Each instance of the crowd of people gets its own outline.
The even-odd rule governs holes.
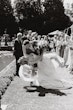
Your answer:
[[[45,56],[45,52],[47,57],[47,58],[51,59],[55,67],[55,68],[57,67],[56,62],[57,62],[59,66],[69,68],[70,70],[71,64],[71,59],[70,44],[69,46],[70,41],[72,41],[71,37],[66,34],[62,32],[59,35],[59,33],[55,35],[54,34],[51,38],[49,34],[47,35],[38,35],[38,33],[37,32],[33,32],[30,30],[28,31],[23,33],[23,34],[19,32],[18,34],[17,32],[17,37],[14,44],[14,53],[16,60],[16,75],[20,76],[24,81],[29,81],[31,86],[35,80],[37,86],[39,86],[38,75],[38,64],[39,60],[41,63],[43,59]],[[55,61],[53,60],[52,59],[55,59]]]

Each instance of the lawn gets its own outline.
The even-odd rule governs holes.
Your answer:
[[[11,60],[12,62],[14,58],[13,56],[11,52],[11,54],[7,54],[7,51],[6,53],[4,52],[0,54],[0,71],[6,67],[10,62],[11,64]]]

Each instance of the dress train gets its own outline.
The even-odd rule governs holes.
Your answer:
[[[36,58],[37,60],[38,65],[37,74],[36,73],[33,77],[32,70],[31,66],[21,65],[19,71],[19,75],[21,78],[22,79],[25,81],[29,82],[38,80],[41,86],[52,89],[67,89],[71,87],[73,87],[73,83],[71,79],[71,77],[68,70],[64,67],[62,67],[58,64],[64,62],[64,60],[58,56],[57,56],[55,52],[54,54],[52,53],[53,54],[48,53],[44,53],[43,56],[42,61],[38,59],[40,58]]]

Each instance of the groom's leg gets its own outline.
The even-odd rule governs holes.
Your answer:
[[[20,65],[18,62],[18,58],[16,58],[16,75],[19,76],[18,74]]]

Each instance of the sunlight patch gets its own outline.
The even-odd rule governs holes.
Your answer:
[[[1,105],[1,109],[3,110],[7,110],[6,109],[8,105]]]

